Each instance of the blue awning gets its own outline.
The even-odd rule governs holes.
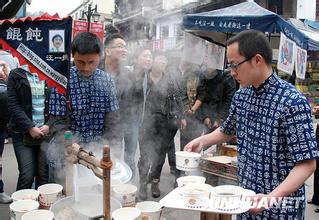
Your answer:
[[[270,33],[278,33],[282,32],[289,38],[296,42],[297,45],[307,50],[319,50],[319,42],[306,35],[275,13],[263,8],[254,2],[244,2],[239,4],[216,10],[194,14],[188,14],[183,17],[183,25],[186,31],[190,32],[202,37],[207,37],[216,43],[225,45],[227,36],[231,33],[235,33],[243,31],[243,30],[252,29]]]
[[[318,29],[319,31],[319,22],[314,21],[306,19],[304,21],[305,24],[315,29]]]

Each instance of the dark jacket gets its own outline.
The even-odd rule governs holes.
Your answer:
[[[8,122],[9,118],[8,110],[7,105],[7,89],[6,82],[4,80],[0,80],[0,127],[3,128],[5,127],[7,122]]]
[[[16,68],[11,71],[9,75],[7,86],[8,104],[8,109],[10,113],[10,118],[8,127],[11,131],[21,133],[25,133],[31,128],[35,126],[34,122],[32,120],[32,98],[30,85],[26,75],[27,72],[21,68]],[[48,113],[48,101],[49,92],[46,87],[46,96],[45,111],[44,109],[45,115],[45,121],[47,121]]]
[[[209,117],[213,122],[216,121],[220,122],[226,119],[228,115],[228,113],[233,96],[236,90],[236,84],[234,79],[229,72],[218,71],[217,75],[213,79],[208,79],[204,77],[203,83],[206,90],[206,95],[205,100],[203,106],[203,110],[204,118]]]
[[[154,84],[148,74],[148,79],[146,96],[145,111],[142,126],[146,129],[150,127],[154,127],[155,124],[163,121],[167,122],[171,114],[173,114],[179,119],[183,119],[183,104],[179,93],[176,85],[173,80],[170,76],[170,74],[164,74],[160,80],[157,84]],[[172,100],[174,95],[175,101]]]

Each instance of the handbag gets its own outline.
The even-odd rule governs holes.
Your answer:
[[[178,100],[178,96],[177,98],[175,91],[174,86],[172,83],[169,83],[167,99],[166,98],[167,114],[167,118],[169,127],[178,129],[180,125],[181,116],[180,113],[180,108]]]

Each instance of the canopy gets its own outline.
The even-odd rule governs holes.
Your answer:
[[[208,37],[215,43],[225,45],[228,37],[231,33],[236,33],[248,29],[252,29],[270,33],[278,33],[282,32],[299,46],[304,49],[309,50],[319,50],[319,41],[314,39],[300,31],[275,13],[263,8],[254,2],[245,2],[231,6],[216,10],[194,14],[188,14],[183,17],[183,24],[185,31],[190,32],[201,37]]]

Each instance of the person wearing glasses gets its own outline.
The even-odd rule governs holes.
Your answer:
[[[104,123],[111,123],[113,128],[117,131],[113,133],[118,135],[113,137],[112,136],[111,145],[113,145],[114,150],[110,153],[119,160],[121,157],[121,147],[123,136],[124,138],[125,148],[130,145],[127,140],[132,140],[124,135],[125,131],[124,126],[132,124],[128,122],[128,112],[130,109],[125,105],[128,105],[130,100],[129,96],[129,91],[132,86],[133,79],[132,75],[128,69],[123,67],[126,62],[128,49],[127,48],[126,43],[122,35],[115,33],[109,35],[105,38],[104,45],[104,68],[105,72],[109,73],[114,81],[116,88],[117,92],[117,96],[119,103],[119,111],[115,112],[117,117],[110,118]],[[133,164],[131,167],[134,173],[135,170]],[[136,136],[136,146],[137,144],[137,134]]]
[[[316,159],[319,155],[314,133],[311,110],[306,98],[289,83],[279,78],[272,68],[272,51],[268,39],[263,33],[253,30],[246,30],[229,39],[227,43],[227,50],[228,68],[235,79],[240,83],[241,87],[234,95],[227,119],[223,122],[221,126],[211,133],[197,138],[188,143],[183,149],[187,151],[199,151],[203,148],[218,143],[226,142],[236,135],[237,139],[238,159],[238,180],[240,187],[252,190],[257,194],[253,198],[256,205],[247,212],[239,215],[239,219],[304,219],[305,205],[305,191],[304,182],[314,172],[316,165]]]
[[[135,62],[139,57],[139,56],[146,48],[137,48],[134,52],[133,66],[124,66],[129,63],[127,56],[128,52],[126,43],[122,35],[117,33],[107,36],[104,43],[105,49],[105,70],[110,73],[115,82],[119,104],[118,119],[113,123],[116,128],[118,135],[114,144],[118,146],[115,156],[120,159],[122,150],[121,146],[124,142],[123,149],[124,147],[124,161],[128,164],[132,171],[132,183],[135,179],[136,171],[135,157],[136,153],[138,140],[139,120],[138,110],[139,104],[143,102],[143,91],[142,87],[143,77],[141,79],[139,76],[150,70],[152,58],[148,56],[152,54],[147,50],[145,59],[142,59],[142,64]]]

